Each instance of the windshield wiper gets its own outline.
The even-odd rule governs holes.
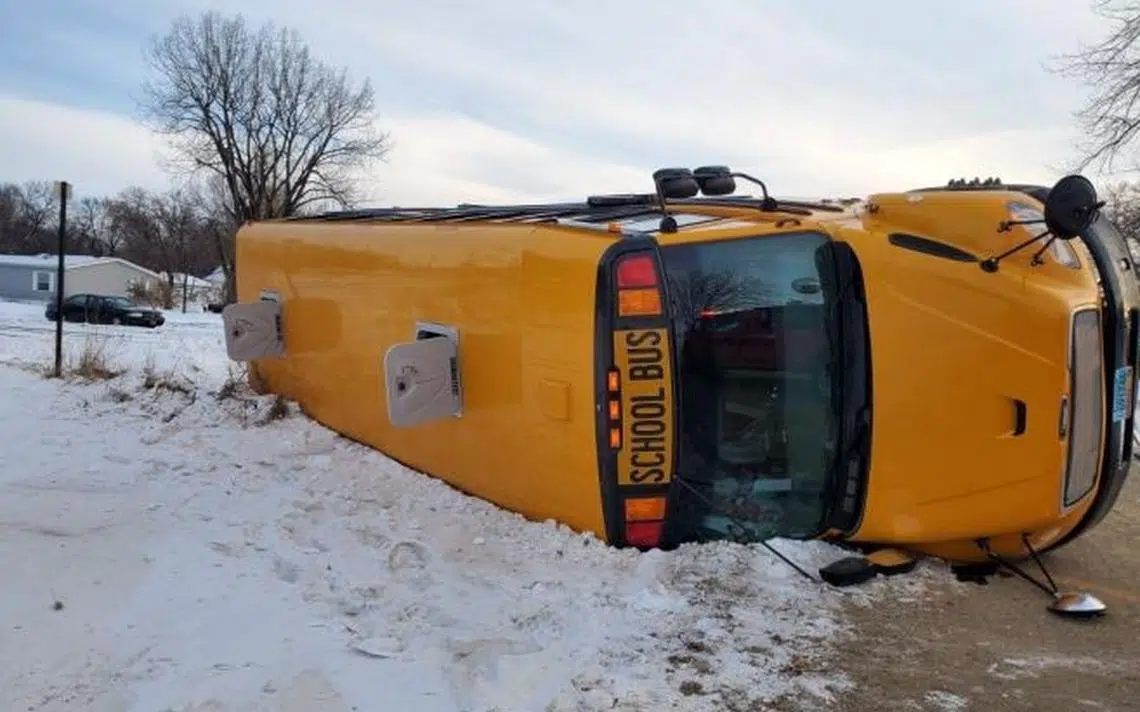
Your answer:
[[[827,262],[836,281],[833,300],[828,309],[828,333],[832,340],[832,351],[828,366],[832,384],[832,411],[837,427],[834,439],[828,488],[831,492],[831,505],[825,519],[829,527],[837,527],[836,520],[854,517],[856,505],[852,483],[860,480],[869,432],[869,405],[866,400],[870,392],[858,387],[860,375],[855,369],[860,367],[859,351],[864,346],[856,340],[866,337],[859,321],[860,308],[854,297],[859,285],[858,267],[853,252],[841,256],[835,251],[849,248],[833,242]]]
[[[845,279],[837,265],[833,254],[829,254],[826,266],[830,269],[830,278],[834,281],[835,287],[833,295],[826,308],[826,330],[829,350],[827,362],[825,367],[830,387],[830,409],[836,429],[831,438],[832,460],[832,471],[837,473],[840,463],[838,459],[843,441],[845,405],[845,392],[847,376],[846,358],[847,350],[844,340],[846,330],[844,321],[845,315],[844,305],[849,296],[853,281],[849,276]]]

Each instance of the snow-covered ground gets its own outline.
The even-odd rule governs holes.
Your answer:
[[[331,712],[418,711],[579,712],[598,710],[750,710],[780,695],[825,699],[847,683],[828,671],[829,642],[843,630],[837,605],[842,598],[912,591],[922,588],[924,575],[887,580],[856,592],[812,584],[760,547],[721,544],[645,553],[616,550],[553,523],[530,522],[407,469],[308,420],[290,408],[284,416],[273,400],[224,389],[234,367],[226,359],[218,314],[171,312],[159,329],[64,324],[69,360],[95,347],[125,374],[94,383],[45,379],[39,373],[51,364],[54,324],[44,319],[41,306],[0,303],[0,620],[0,710],[115,712]],[[777,542],[781,551],[811,570],[843,553],[824,544]]]

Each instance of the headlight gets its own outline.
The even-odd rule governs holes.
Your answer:
[[[1057,239],[1052,241],[1050,245],[1050,250],[1055,260],[1059,263],[1071,269],[1079,269],[1080,263],[1076,253],[1070,245],[1065,241]]]
[[[1070,389],[1068,427],[1068,453],[1064,481],[1063,507],[1070,507],[1091,491],[1097,479],[1104,425],[1103,410],[1103,360],[1099,310],[1091,309],[1078,312],[1074,315],[1071,328],[1070,359]]]

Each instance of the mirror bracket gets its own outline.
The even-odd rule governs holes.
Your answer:
[[[1034,243],[1050,235],[1050,231],[1046,230],[1018,244],[1002,253],[983,260],[979,263],[982,270],[988,273],[994,273],[998,271],[1000,262],[1010,256],[1028,247]]]
[[[1001,221],[999,224],[998,232],[1009,232],[1013,227],[1044,223],[1045,219],[1038,219],[1036,220],[1013,220]]]
[[[1085,231],[1098,219],[1100,210],[1106,203],[1098,198],[1095,187],[1085,176],[1074,174],[1060,178],[1050,190],[1044,201],[1044,219],[1002,221],[997,229],[999,233],[1010,231],[1014,226],[1044,223],[1046,230],[997,255],[988,258],[980,262],[981,269],[989,274],[997,272],[1001,261],[1046,237],[1050,238],[1041,249],[1036,252],[1030,263],[1035,266],[1042,264],[1041,255],[1057,239],[1068,241],[1076,238]]]

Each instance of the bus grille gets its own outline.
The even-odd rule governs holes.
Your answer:
[[[1100,314],[1095,308],[1074,313],[1071,326],[1070,359],[1070,392],[1069,447],[1064,479],[1063,508],[1069,508],[1086,496],[1095,485],[1101,460],[1101,449],[1104,438],[1104,369]]]

